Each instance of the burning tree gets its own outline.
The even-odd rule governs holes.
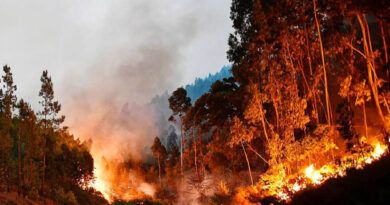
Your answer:
[[[199,98],[194,105],[182,113],[186,130],[202,127],[204,133],[201,137],[209,149],[204,150],[206,170],[212,174],[218,162],[212,160],[217,157],[223,161],[230,162],[228,166],[237,177],[246,168],[252,186],[242,195],[249,195],[261,198],[272,196],[282,200],[288,200],[291,195],[309,186],[316,186],[330,178],[344,175],[347,168],[361,168],[382,156],[387,150],[385,143],[385,130],[389,114],[388,54],[387,47],[389,32],[384,25],[388,25],[388,5],[382,1],[374,3],[366,1],[348,2],[332,1],[326,2],[313,0],[301,1],[271,1],[253,0],[249,1],[233,0],[231,10],[234,31],[229,38],[228,58],[232,63],[233,78],[215,82],[210,91]],[[359,127],[359,122],[363,122],[364,131],[355,128]],[[333,116],[338,113],[337,122]],[[232,189],[241,185],[231,185]],[[373,118],[380,119],[373,123]],[[243,158],[236,159],[237,154]]]

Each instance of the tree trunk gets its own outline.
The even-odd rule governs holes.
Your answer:
[[[330,102],[328,90],[327,74],[325,64],[325,57],[323,45],[322,41],[320,25],[318,20],[316,11],[317,9],[316,4],[316,0],[313,0],[313,5],[315,21],[317,29],[320,45],[321,55],[323,71],[324,78],[325,96],[326,103],[327,117],[327,121],[329,126],[332,126],[332,119],[331,115]]]
[[[383,46],[385,57],[385,63],[387,64],[389,61],[388,57],[387,48],[385,34],[383,26],[383,24],[382,20],[378,21],[380,22],[381,33],[382,37]]]
[[[357,14],[357,18],[361,29],[363,39],[364,51],[366,58],[367,69],[368,77],[367,77],[370,84],[378,114],[383,124],[385,123],[385,119],[383,115],[381,107],[379,102],[378,91],[378,87],[377,78],[375,70],[375,64],[374,55],[372,52],[372,48],[370,40],[370,34],[368,30],[367,29],[369,28],[364,15],[363,14],[364,21],[364,23],[360,14]]]
[[[249,175],[250,177],[252,187],[254,184],[252,175],[251,170],[250,164],[245,148],[242,141],[241,140],[241,145],[245,156],[248,168]]]

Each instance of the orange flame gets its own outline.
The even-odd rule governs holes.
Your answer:
[[[102,159],[96,159],[95,162],[95,179],[91,186],[98,191],[101,192],[105,199],[111,203],[117,199],[124,200],[129,200],[149,198],[153,198],[155,191],[154,186],[143,181],[143,177],[136,173],[136,171],[128,169],[124,167],[120,164],[115,161],[109,161]]]
[[[270,195],[274,195],[278,198],[283,201],[289,201],[292,194],[304,189],[309,185],[317,186],[323,183],[330,178],[334,178],[345,175],[347,169],[355,167],[356,168],[362,168],[366,165],[371,163],[381,158],[386,152],[388,148],[387,146],[379,143],[374,144],[376,145],[371,145],[374,149],[372,152],[354,159],[354,163],[346,163],[339,165],[332,163],[327,164],[323,166],[318,169],[316,169],[314,164],[311,164],[304,169],[303,172],[294,179],[293,180],[283,181],[283,185],[277,193],[273,194]],[[343,158],[342,161],[348,161],[347,159],[353,158],[355,156],[344,156],[344,160]],[[301,180],[306,179],[308,180]]]

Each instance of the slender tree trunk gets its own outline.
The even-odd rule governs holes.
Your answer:
[[[245,156],[248,168],[249,175],[250,177],[252,187],[254,184],[252,175],[251,170],[250,164],[245,148],[242,141],[241,140],[241,145]]]
[[[383,21],[382,20],[378,21],[380,22],[381,33],[382,37],[383,46],[385,57],[385,63],[387,64],[389,61],[387,50],[386,40],[385,35],[383,24]]]
[[[260,157],[265,163],[269,165],[268,161],[261,155],[251,146],[248,144],[249,149],[254,152],[258,157],[259,155],[259,159]]]
[[[264,113],[262,117],[263,118],[261,118],[263,130],[267,141],[268,144],[269,142],[269,140],[266,128],[265,118]]]
[[[317,13],[316,0],[313,0],[314,13],[315,21],[317,29],[320,45],[321,55],[323,71],[324,79],[325,95],[326,103],[327,117],[328,125],[331,126],[332,126],[333,123],[332,122],[330,105],[330,101],[329,96],[328,89],[327,74],[325,64],[325,57],[323,45],[322,41],[320,25],[317,17]]]
[[[366,58],[366,59],[368,78],[373,95],[378,114],[383,124],[385,121],[379,101],[378,92],[378,87],[377,78],[374,65],[375,65],[375,60],[373,59],[372,46],[368,44],[371,44],[369,35],[370,35],[369,31],[367,31],[368,25],[366,21],[366,20],[363,22],[362,18],[360,14],[357,14],[357,18],[360,26],[363,38],[364,51]],[[365,16],[363,14],[363,18],[365,19]],[[367,25],[364,24],[366,23]]]

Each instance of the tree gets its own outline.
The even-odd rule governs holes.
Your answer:
[[[330,127],[332,124],[332,118],[329,95],[328,88],[327,72],[326,68],[325,57],[325,52],[323,46],[321,30],[319,21],[317,15],[317,6],[316,1],[318,0],[313,0],[313,9],[318,36],[320,47],[321,55],[321,59],[323,71],[323,77],[325,93],[326,108],[327,112],[326,111],[328,124]]]
[[[171,117],[168,119],[171,121],[175,121],[175,117],[177,116],[180,120],[180,165],[182,177],[183,175],[183,136],[183,125],[182,127],[184,113],[185,114],[191,106],[191,100],[187,95],[187,91],[183,88],[178,88],[178,89],[174,91],[168,100],[169,102],[169,106],[173,113]]]
[[[37,161],[42,152],[41,147],[42,142],[38,135],[37,120],[35,113],[32,109],[28,103],[21,99],[18,103],[17,107],[19,111],[17,118],[18,122],[17,127],[17,132],[18,168],[18,193],[23,192],[23,194],[26,194],[26,189],[31,190],[31,189],[38,188],[38,184],[35,183],[35,179],[39,178],[38,167]]]
[[[247,163],[248,171],[250,178],[250,180],[253,187],[254,184],[250,163],[248,157],[246,150],[244,146],[244,143],[251,142],[254,138],[254,130],[250,128],[246,128],[238,117],[234,117],[232,123],[231,129],[230,132],[231,138],[228,144],[231,148],[232,147],[236,145],[241,145]]]
[[[4,180],[8,191],[9,191],[10,182],[11,156],[12,142],[11,135],[12,123],[13,111],[15,107],[17,99],[15,93],[16,89],[16,85],[14,85],[13,77],[10,66],[5,65],[3,68],[4,74],[2,77],[3,83],[3,90],[1,90],[1,98],[2,96],[1,103],[2,107],[1,112],[1,122],[2,126],[1,133],[1,149],[0,147],[1,155],[1,165],[0,171],[2,180]]]
[[[162,166],[162,165],[166,158],[167,154],[167,152],[165,148],[161,143],[160,139],[157,137],[155,137],[154,142],[151,148],[153,153],[153,154],[157,160],[158,163],[159,177],[160,186],[162,186],[161,174]]]
[[[366,110],[366,101],[369,101],[371,98],[371,94],[369,89],[367,88],[365,80],[363,80],[363,81],[355,85],[353,89],[356,100],[355,101],[355,105],[362,105],[363,109],[363,115],[365,131],[365,136],[368,137],[367,117]]]
[[[42,110],[38,113],[41,118],[40,122],[43,126],[44,149],[43,160],[43,165],[42,184],[41,191],[44,191],[45,180],[46,158],[46,153],[47,139],[50,132],[53,131],[58,130],[61,123],[64,121],[65,117],[63,116],[57,117],[57,116],[61,109],[61,105],[56,101],[54,99],[54,93],[53,84],[51,78],[48,74],[47,70],[42,72],[41,81],[41,89],[38,95],[43,99],[39,102],[42,106]]]

